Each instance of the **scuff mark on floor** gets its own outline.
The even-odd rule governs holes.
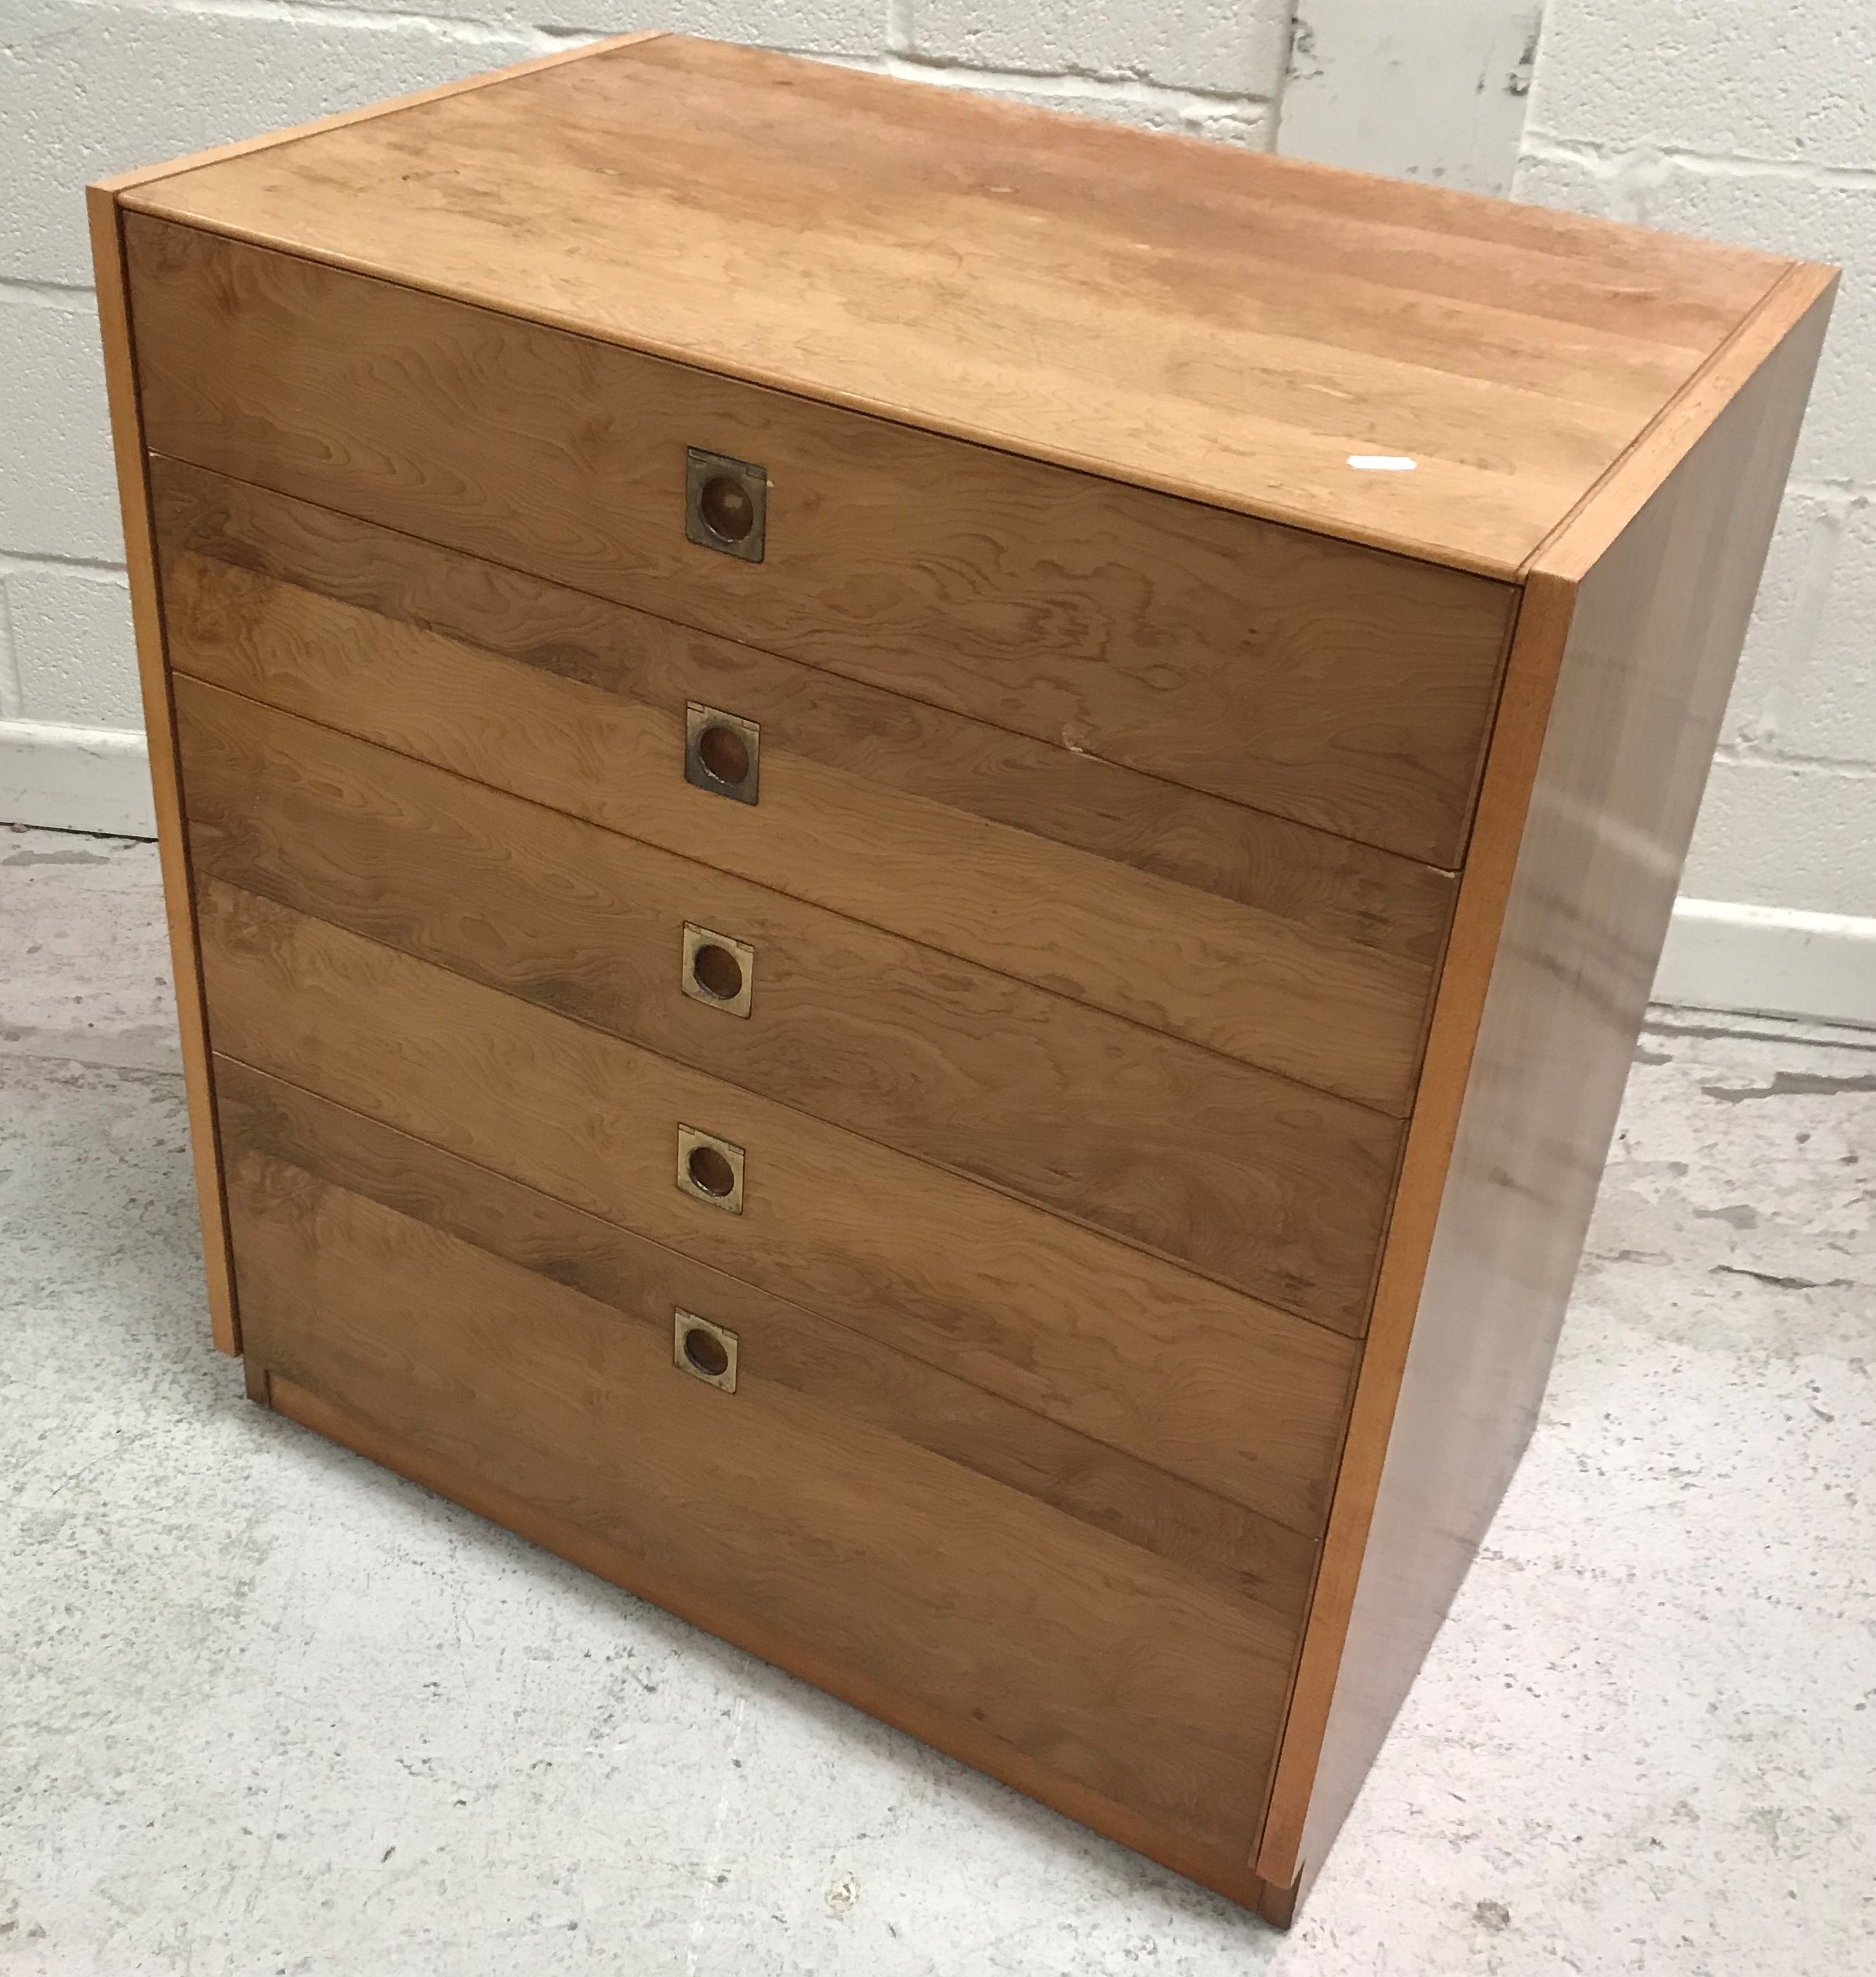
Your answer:
[[[1746,1277],[1772,1287],[1789,1290],[1845,1289],[1857,1288],[1853,1279],[1842,1278],[1821,1280],[1778,1275],[1743,1267],[1723,1264],[1711,1266],[1711,1274],[1728,1274]]]
[[[1775,1073],[1769,1084],[1761,1087],[1734,1088],[1706,1084],[1700,1088],[1706,1095],[1723,1103],[1735,1104],[1756,1099],[1797,1095],[1836,1096],[1876,1091],[1876,1074],[1860,1074],[1846,1076],[1780,1071]]]

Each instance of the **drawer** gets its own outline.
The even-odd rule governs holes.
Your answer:
[[[989,1391],[1312,1536],[1324,1517],[1356,1348],[1349,1339],[1005,1195],[363,937],[210,879],[199,884],[198,904],[210,1035],[217,1051],[892,1345]]]
[[[621,608],[182,466],[159,461],[155,478],[169,649],[173,668],[1213,1050],[1385,1111],[1404,1113],[1417,1074],[1426,1012],[1451,904],[1451,877],[1428,867]],[[754,722],[755,769],[736,800],[686,781],[688,705]]]
[[[1294,1627],[1306,1604],[1318,1547],[1310,1538],[821,1315],[223,1056],[216,1060],[217,1121],[229,1167],[251,1170],[256,1157],[282,1163],[437,1229],[648,1326],[675,1355],[674,1312],[683,1309],[735,1334],[740,1393],[753,1381],[774,1384],[1043,1502],[1083,1523],[1142,1548]]]
[[[124,223],[144,428],[153,449],[1028,735],[1449,868],[1459,863],[1515,593],[1512,586],[875,419],[134,213]],[[747,507],[760,561],[700,543],[692,487],[716,485]],[[690,472],[693,451],[746,464],[753,473]]]
[[[183,676],[173,688],[193,869],[649,1047],[666,1057],[1000,1187],[1276,1303],[1353,1331],[1363,1320],[1402,1129],[1394,1120],[814,906]]]
[[[456,1170],[369,1149],[361,1159],[301,1101],[286,1135],[254,1126],[246,1089],[230,1108],[227,1199],[252,1375],[313,1397],[431,1459],[460,1494],[496,1490],[627,1560],[621,1576],[731,1636],[773,1656],[911,1705],[884,1712],[978,1731],[1056,1774],[1242,1860],[1255,1846],[1295,1644],[1300,1562],[1294,1543],[1273,1547],[1282,1611],[1134,1538],[1156,1513],[1136,1501],[1111,1528],[1043,1494],[1058,1444],[1044,1429],[1032,1454],[1021,1416],[986,1411],[966,1394],[956,1421],[928,1371],[859,1338],[846,1367],[838,1327],[803,1325],[714,1273],[565,1229],[512,1187],[493,1204],[452,1193]],[[687,1332],[737,1348],[733,1392],[677,1365],[678,1312]],[[1109,1466],[1122,1492],[1141,1471]]]

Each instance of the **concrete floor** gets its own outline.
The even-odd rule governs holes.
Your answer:
[[[244,1401],[237,1368],[209,1347],[151,847],[0,828],[0,1966],[9,1973],[628,1977],[974,1977],[974,1973],[1593,1977],[1831,1977],[1876,1968],[1876,1407],[1869,1365],[1876,1305],[1876,1035],[1659,1013],[1645,1036],[1543,1427],[1466,1592],[1298,1929],[1286,1939],[1200,1890]]]

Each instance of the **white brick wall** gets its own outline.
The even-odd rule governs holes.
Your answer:
[[[1868,385],[1876,348],[1876,0],[0,0],[0,814],[81,827],[149,827],[128,768],[137,711],[81,194],[90,178],[641,25],[661,25],[784,48],[1133,122],[1476,188],[1519,196],[1839,261],[1846,289],[1703,819],[1689,884],[1714,899],[1833,914],[1876,915],[1876,401]],[[1541,12],[1545,21],[1532,82],[1531,43]]]
[[[968,0],[0,0],[0,816],[85,828],[150,828],[148,802],[127,793],[126,744],[140,724],[82,201],[84,183],[105,174],[550,51],[571,41],[652,25],[773,46],[1164,128],[1258,146],[1268,143],[1289,43],[1290,0],[1039,0],[987,7]]]
[[[1205,94],[1267,98],[1273,93],[1287,53],[1291,11],[1284,0],[1189,0],[1184,5],[1166,5],[1160,0],[1112,0],[1092,5],[1086,0],[1032,0],[1026,5],[985,6],[981,0],[908,0],[897,21],[902,45],[925,62],[951,61],[973,69],[1044,74],[1105,72]]]
[[[0,1],[0,817],[101,829],[150,829],[148,789],[130,755],[140,718],[81,189],[95,177],[547,51],[557,42],[537,29],[271,0]]]
[[[1876,8],[1868,0],[1551,0],[1535,74],[1515,196],[1838,263],[1845,271],[1841,291],[1742,671],[1727,716],[1683,892],[1717,905],[1686,916],[1698,936],[1671,945],[1660,988],[1675,999],[1730,1007],[1789,1007],[1876,1022]],[[1792,974],[1785,957],[1835,936],[1856,959],[1830,995]]]
[[[1287,155],[1501,196],[1507,193],[1515,165],[1545,0],[1297,0],[1291,58],[1282,99],[1281,148]]]

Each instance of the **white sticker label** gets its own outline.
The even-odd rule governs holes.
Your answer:
[[[1399,472],[1415,470],[1417,463],[1413,458],[1406,457],[1373,454],[1358,454],[1347,456],[1347,465],[1357,470]]]

